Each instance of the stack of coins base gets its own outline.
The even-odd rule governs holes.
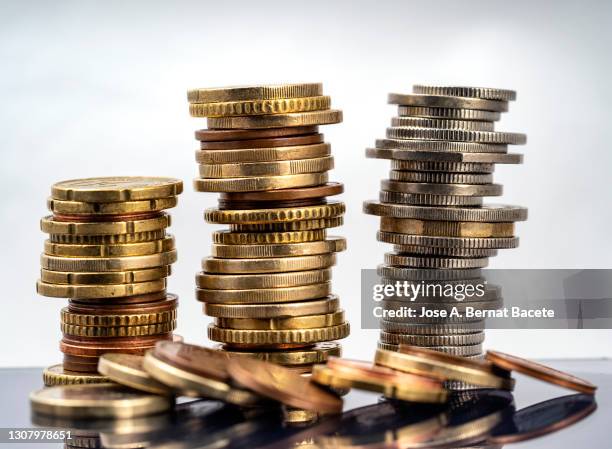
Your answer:
[[[204,312],[215,319],[208,329],[208,338],[219,343],[218,348],[238,355],[255,357],[282,364],[308,376],[314,363],[324,362],[329,355],[340,355],[340,346],[333,341],[348,336],[349,327],[331,287],[331,267],[336,263],[336,253],[345,249],[344,238],[327,236],[327,229],[342,225],[345,204],[326,198],[343,192],[342,184],[328,182],[328,171],[334,167],[330,146],[318,131],[318,125],[337,123],[342,119],[341,111],[330,109],[330,98],[322,94],[322,84],[305,84],[207,89],[196,89],[188,92],[191,115],[208,118],[208,128],[195,132],[201,148],[195,153],[201,176],[193,182],[197,191],[220,192],[218,207],[205,210],[205,221],[230,227],[213,233],[212,256],[203,259],[201,272],[196,275],[197,299],[204,303]]]
[[[164,210],[175,206],[182,189],[182,181],[170,178],[142,177],[115,177],[70,180],[54,184],[47,204],[53,215],[41,219],[41,229],[49,235],[41,260],[41,277],[37,284],[37,292],[44,296],[69,299],[69,305],[61,310],[61,328],[63,335],[59,348],[64,353],[63,364],[47,368],[43,375],[45,385],[96,383],[109,381],[106,377],[97,373],[98,356],[108,352],[142,354],[160,340],[173,338],[172,332],[176,326],[177,296],[166,292],[166,281],[176,257],[174,237],[166,233],[171,218]]]
[[[412,299],[398,296],[385,298],[384,305],[385,310],[395,311],[408,304],[439,310],[470,306],[478,310],[496,309],[502,306],[502,296],[498,287],[486,284],[481,272],[498,249],[518,247],[518,238],[514,236],[514,222],[527,219],[527,210],[521,207],[502,205],[482,205],[483,197],[502,195],[502,186],[493,182],[494,164],[521,164],[523,155],[508,152],[508,145],[526,143],[525,134],[494,131],[494,123],[508,107],[508,102],[515,99],[515,92],[502,89],[428,86],[416,85],[413,94],[389,94],[389,103],[399,105],[399,115],[393,118],[384,139],[377,140],[375,148],[366,149],[366,157],[391,160],[390,178],[382,181],[379,200],[364,202],[364,213],[380,216],[380,230],[377,235],[378,240],[393,245],[393,252],[387,253],[383,264],[377,268],[383,283],[400,283],[419,284],[431,292]],[[380,349],[397,350],[399,344],[417,345],[459,356],[478,358],[482,356],[482,345],[484,338],[484,320],[461,317],[441,317],[387,318],[381,320]],[[468,296],[457,293],[457,285],[479,287],[479,292]],[[435,286],[454,288],[452,295],[443,295]]]

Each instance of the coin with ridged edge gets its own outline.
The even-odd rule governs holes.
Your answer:
[[[258,192],[246,192],[220,193],[220,199],[229,204],[236,202],[251,202],[254,204],[261,202],[277,202],[281,203],[289,201],[325,199],[330,196],[334,196],[343,193],[344,187],[342,183],[334,182],[329,182],[325,184],[311,187],[287,189]],[[237,207],[227,207],[230,209],[240,209]]]
[[[212,317],[238,319],[244,318],[255,319],[267,319],[281,317],[297,317],[309,315],[326,314],[332,313],[339,309],[339,299],[337,295],[330,295],[321,299],[316,299],[305,301],[299,301],[286,303],[250,304],[225,304],[205,303],[202,308],[206,314]]]
[[[213,244],[239,245],[260,244],[274,244],[301,243],[319,241],[324,241],[326,238],[326,229],[315,229],[317,230],[284,232],[258,233],[246,233],[223,231],[216,231],[212,233]]]
[[[479,131],[494,131],[494,124],[491,122],[480,121],[460,120],[438,119],[418,117],[400,117],[392,117],[391,122],[391,127],[422,127],[427,128],[450,129],[470,130]]]
[[[90,326],[83,326],[61,323],[61,331],[66,335],[85,337],[116,338],[119,337],[136,337],[163,334],[173,331],[176,327],[176,321],[169,321],[161,323],[137,326],[120,326],[112,327]]]
[[[196,288],[196,298],[200,301],[210,303],[237,304],[255,304],[278,303],[301,301],[323,298],[331,294],[331,282],[324,282],[322,283],[289,287],[285,287],[262,289],[238,289],[230,290],[208,289]]]
[[[196,161],[200,164],[223,164],[266,163],[278,161],[306,160],[325,157],[331,155],[331,145],[326,143],[318,143],[320,144],[301,145],[280,147],[262,148],[251,148],[228,150],[207,150],[205,149],[196,151]]]
[[[429,280],[442,281],[446,281],[457,280],[466,281],[470,279],[476,279],[481,277],[481,270],[477,268],[465,269],[428,270],[411,267],[400,267],[385,265],[379,265],[377,268],[377,274],[384,278],[408,281],[425,281]]]
[[[236,290],[245,289],[264,289],[301,286],[305,285],[318,284],[331,280],[331,269],[315,270],[301,271],[282,273],[244,274],[212,274],[201,272],[196,275],[196,284],[198,288],[207,289]]]
[[[143,368],[144,357],[139,355],[110,353],[102,355],[99,360],[98,365],[98,371],[112,380],[117,383],[137,390],[160,395],[171,395],[174,393],[172,389],[164,384],[152,378]]]
[[[195,179],[193,182],[195,190],[199,192],[237,192],[260,191],[306,187],[321,185],[328,182],[328,177],[327,173],[306,173],[304,174],[299,174],[276,176],[246,177],[241,178],[203,179]]]
[[[494,222],[508,222],[523,221],[527,219],[527,208],[517,206],[497,204],[487,204],[477,208],[445,207],[439,207],[433,208],[414,205],[386,204],[386,202],[379,202],[370,200],[363,203],[363,209],[365,213],[381,216],[400,218],[408,218],[424,220],[457,221]]]
[[[41,219],[41,231],[51,234],[61,234],[91,236],[96,235],[122,235],[161,230],[170,226],[171,222],[169,214],[161,214],[159,217],[119,221],[82,222],[72,221],[61,221],[57,220],[52,216],[48,216]]]
[[[228,274],[237,273],[251,273],[255,274],[264,273],[274,273],[313,270],[328,268],[335,265],[336,259],[333,253],[315,255],[287,257],[248,259],[224,259],[208,257],[202,261],[202,267],[205,272],[210,273],[224,273]]]
[[[230,163],[216,164],[199,164],[199,175],[203,178],[207,179],[212,178],[218,179],[248,177],[261,176],[278,176],[309,173],[318,173],[328,171],[334,168],[334,159],[332,155],[318,158],[265,162]]]
[[[148,255],[140,256],[110,257],[63,257],[46,255],[46,254],[41,255],[41,268],[53,271],[88,272],[102,272],[125,271],[157,267],[161,267],[172,264],[176,261],[177,255],[176,249],[166,252]]]
[[[325,363],[330,356],[341,357],[341,345],[336,342],[321,342],[310,348],[304,348],[282,351],[284,350],[270,351],[252,351],[240,350],[218,344],[217,349],[221,350],[233,356],[240,357],[250,357],[281,365],[292,366],[309,365],[317,363]]]
[[[83,314],[71,312],[69,308],[63,308],[61,312],[61,322],[65,324],[76,325],[83,327],[91,326],[94,327],[118,327],[141,326],[147,326],[157,324],[168,323],[176,320],[177,316],[176,308],[156,312],[131,314],[127,312],[124,314]]]
[[[263,209],[243,210],[222,210],[214,208],[205,209],[204,216],[205,220],[210,223],[225,224],[241,224],[278,222],[297,221],[341,216],[345,211],[345,205],[341,202],[331,202],[326,204],[296,208]]]
[[[270,115],[242,116],[219,117],[207,118],[208,127],[212,129],[248,129],[271,128],[318,125],[333,124],[342,122],[343,116],[342,111],[333,109],[326,110]]]
[[[245,116],[294,113],[329,109],[331,105],[331,99],[328,95],[311,97],[289,98],[239,101],[223,102],[201,103],[191,103],[188,108],[192,117],[212,117]]]
[[[112,381],[107,377],[99,374],[91,373],[82,373],[65,370],[61,364],[57,364],[44,369],[43,374],[43,382],[45,386],[49,387],[53,386],[66,385],[86,384],[107,383]]]
[[[402,182],[387,180],[381,180],[381,190],[415,194],[445,195],[456,196],[502,196],[503,188],[502,184],[486,184],[482,185],[468,184],[440,184],[424,183]]]
[[[426,152],[475,153],[500,153],[505,154],[508,150],[507,144],[499,144],[472,142],[461,142],[438,140],[409,140],[403,139],[377,139],[375,142],[375,149],[382,149],[416,151]]]
[[[487,249],[501,249],[514,248],[518,247],[519,241],[519,237],[491,238],[448,237],[401,234],[381,231],[377,231],[377,239],[380,241],[400,245],[413,245],[424,246],[441,247]]]
[[[156,292],[164,290],[166,286],[166,281],[164,277],[163,279],[145,282],[126,284],[71,285],[67,284],[50,284],[39,280],[36,285],[37,293],[43,296],[63,298],[72,298],[85,300],[91,298],[108,298],[119,297],[132,296]]]
[[[512,237],[514,234],[514,222],[490,222],[456,221],[422,220],[410,218],[406,218],[386,217],[384,216],[380,218],[380,231],[404,234],[449,237],[490,238],[495,238]]]
[[[320,229],[329,229],[341,226],[344,224],[344,218],[341,216],[337,217],[305,220],[288,222],[265,223],[249,224],[230,224],[230,232],[283,232],[300,231]]]
[[[418,84],[413,86],[413,91],[415,94],[436,95],[463,97],[477,98],[484,99],[504,101],[512,101],[516,100],[516,91],[505,89],[481,87],[457,86],[441,86],[419,85]]]
[[[94,215],[112,215],[156,212],[175,207],[178,202],[177,196],[167,198],[153,199],[147,200],[104,203],[95,203],[48,199],[47,204],[48,209],[55,214]]]
[[[389,175],[390,179],[394,181],[408,182],[427,183],[454,184],[489,184],[493,182],[493,178],[492,174],[453,173],[435,172],[403,171],[392,170]]]
[[[480,257],[493,257],[498,254],[498,250],[494,249],[482,249],[460,248],[448,248],[434,247],[410,245],[394,245],[394,251],[397,253],[419,254],[425,256],[436,256],[459,257],[475,258]]]
[[[459,335],[475,333],[484,331],[484,320],[468,323],[455,324],[451,323],[445,324],[425,324],[405,322],[397,322],[381,320],[380,325],[381,330],[390,333],[418,335]]]
[[[296,317],[282,317],[262,319],[248,318],[216,318],[214,323],[218,328],[247,330],[279,330],[300,329],[321,328],[339,325],[345,322],[345,315],[343,310],[338,310],[332,313],[320,315],[312,315]]]
[[[77,245],[110,245],[149,242],[162,239],[166,236],[165,229],[143,232],[132,234],[104,235],[82,235],[60,234],[49,234],[49,241],[53,243]]]
[[[494,131],[480,131],[457,129],[425,128],[401,126],[387,128],[386,133],[386,137],[390,139],[439,140],[448,141],[471,142],[521,145],[526,143],[527,139],[525,134],[517,133]]]
[[[407,255],[402,255],[386,253],[384,257],[384,263],[392,266],[415,267],[429,269],[456,269],[483,268],[488,266],[488,258],[460,258],[438,257],[422,257]]]
[[[99,203],[137,201],[172,197],[181,193],[183,188],[182,180],[162,177],[101,177],[99,178],[88,178],[63,181],[53,184],[51,191],[52,198],[59,200]]]
[[[228,344],[251,345],[300,345],[309,344],[345,338],[349,333],[349,324],[346,322],[339,325],[321,328],[303,329],[279,330],[243,330],[225,329],[217,327],[213,325],[208,325],[208,336],[211,340]]]
[[[495,112],[482,110],[458,108],[423,107],[419,106],[408,106],[398,105],[398,116],[408,116],[445,119],[460,120],[496,121],[497,121],[501,118],[501,114],[499,112]]]
[[[427,151],[403,149],[366,148],[366,157],[370,158],[387,159],[399,161],[414,161],[425,162],[448,163],[500,164],[520,164],[523,160],[523,155],[518,153],[486,153],[488,152],[477,153],[449,151]],[[491,172],[492,168],[487,168],[486,172]],[[477,172],[484,172],[481,170],[474,170]],[[455,171],[453,170],[440,170],[443,171]],[[398,167],[392,167],[395,169],[401,169]],[[435,170],[426,170],[429,171],[437,171]],[[405,168],[410,170],[413,168]]]
[[[380,332],[380,338],[382,342],[393,344],[405,344],[421,346],[459,346],[479,344],[484,341],[484,332],[450,335],[430,335],[408,334],[391,333],[387,332]]]
[[[92,272],[88,273],[74,272],[64,272],[41,269],[40,276],[41,281],[52,284],[71,284],[75,285],[82,284],[88,285],[97,284],[126,284],[144,282],[156,280],[169,276],[171,272],[171,266],[164,266],[162,267],[130,271],[108,272]]]
[[[190,89],[187,93],[187,98],[190,103],[209,103],[239,101],[246,101],[291,98],[297,98],[319,96],[323,94],[323,87],[321,83],[295,83],[291,84],[231,86],[227,87]]]
[[[388,203],[404,205],[448,206],[453,206],[457,207],[464,206],[480,206],[484,198],[477,196],[436,195],[428,194],[416,194],[381,190],[379,194],[379,198],[382,203]]]
[[[219,244],[212,244],[212,256],[216,258],[227,258],[231,259],[236,258],[252,259],[263,258],[284,258],[317,255],[324,255],[330,253],[340,252],[346,250],[346,240],[341,237],[328,236],[326,240],[298,243],[274,244],[229,245]]]
[[[464,97],[433,95],[411,94],[390,93],[388,96],[388,103],[409,106],[448,108],[465,109],[472,109],[496,112],[505,112],[509,109],[507,101],[492,100]]]
[[[135,256],[147,255],[166,252],[175,249],[175,238],[171,235],[167,235],[162,239],[148,242],[102,245],[78,244],[68,244],[54,243],[47,240],[44,245],[45,254],[57,256],[72,257],[112,257]]]

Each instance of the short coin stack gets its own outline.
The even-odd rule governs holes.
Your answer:
[[[105,382],[107,378],[97,373],[98,357],[105,353],[121,353],[142,354],[160,340],[173,339],[172,332],[176,326],[177,296],[166,293],[166,279],[176,258],[174,237],[165,233],[171,217],[163,211],[177,205],[177,195],[182,192],[182,181],[171,178],[145,177],[110,177],[69,180],[52,185],[48,206],[53,215],[41,219],[41,229],[49,235],[41,260],[41,277],[37,284],[38,293],[45,296],[70,299],[69,305],[61,311],[61,329],[64,336],[59,346],[64,355],[63,364],[47,367],[43,376],[46,385]]]
[[[494,124],[516,96],[514,91],[486,88],[425,86],[416,85],[413,94],[389,94],[389,103],[399,105],[399,116],[393,117],[385,139],[377,140],[375,148],[366,149],[367,158],[391,159],[390,179],[383,180],[379,200],[364,202],[364,213],[380,216],[380,230],[377,235],[378,241],[394,244],[394,251],[385,255],[385,263],[377,268],[384,283],[408,282],[432,285],[440,282],[446,286],[485,285],[480,270],[487,266],[489,257],[497,255],[497,249],[512,248],[518,246],[518,238],[514,236],[514,222],[527,219],[527,209],[515,206],[481,204],[484,196],[501,196],[503,186],[493,183],[492,173],[496,164],[517,164],[522,162],[522,155],[508,152],[508,144],[525,144],[525,134],[494,131]],[[484,321],[480,319],[428,317],[402,318],[382,320],[379,348],[397,350],[399,344],[417,345],[464,357],[481,357],[484,337]],[[466,298],[438,295],[417,298],[418,305],[450,309],[470,306],[481,310],[500,308],[502,299],[498,288],[489,285],[483,293]],[[406,298],[393,297],[384,303],[387,310],[396,310],[406,304]]]
[[[314,363],[324,362],[329,355],[338,355],[341,347],[333,341],[348,336],[349,326],[331,288],[331,268],[336,262],[335,253],[344,250],[346,243],[343,238],[327,236],[327,229],[342,225],[345,207],[342,202],[328,201],[327,197],[343,193],[343,184],[328,182],[328,171],[333,168],[331,148],[318,131],[318,125],[338,123],[342,120],[342,111],[330,109],[331,98],[323,95],[321,83],[200,89],[188,91],[191,116],[208,118],[208,128],[195,132],[201,148],[195,152],[201,176],[193,182],[197,191],[221,193],[217,208],[207,209],[204,214],[206,222],[228,225],[230,229],[213,233],[212,256],[202,260],[203,271],[196,275],[197,299],[204,303],[204,312],[216,320],[208,328],[209,339],[222,343],[221,348],[238,355],[253,356],[290,367],[297,372],[308,374]]]

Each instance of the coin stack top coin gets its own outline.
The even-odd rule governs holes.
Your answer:
[[[393,252],[387,253],[383,264],[377,268],[384,284],[398,281],[453,284],[478,284],[484,282],[480,270],[488,265],[488,258],[497,254],[497,250],[519,246],[513,223],[527,219],[527,210],[523,207],[503,205],[483,205],[483,197],[502,195],[502,186],[493,182],[494,164],[517,164],[522,162],[522,154],[508,152],[508,146],[527,143],[525,134],[495,131],[495,123],[508,108],[508,103],[516,98],[516,92],[504,89],[415,85],[412,94],[390,93],[388,103],[398,105],[398,116],[393,117],[384,139],[377,140],[375,147],[366,149],[366,157],[391,160],[391,170],[388,179],[382,181],[379,199],[364,202],[364,213],[381,216],[377,240],[393,244]],[[417,345],[460,356],[481,357],[485,323],[481,320],[430,318],[414,318],[382,319],[379,348],[396,351],[399,344]],[[431,308],[472,306],[478,309],[494,309],[502,306],[500,290],[490,284],[482,296],[461,302],[438,295],[418,298],[416,304]],[[384,301],[384,308],[393,312],[406,304],[400,297],[391,297]]]
[[[196,89],[187,92],[191,116],[208,118],[208,128],[195,132],[201,148],[195,152],[200,175],[193,183],[197,191],[220,193],[217,207],[204,211],[206,222],[227,225],[229,229],[213,232],[212,256],[202,260],[202,271],[196,275],[196,298],[204,303],[204,312],[215,319],[208,329],[208,338],[221,344],[219,348],[237,355],[250,356],[282,364],[304,374],[309,373],[313,364],[325,361],[328,355],[340,355],[340,346],[333,341],[348,335],[348,324],[331,287],[331,268],[336,262],[336,253],[345,249],[344,238],[327,236],[327,229],[343,225],[344,203],[327,199],[343,192],[343,184],[328,181],[328,171],[334,167],[330,147],[318,129],[319,125],[338,123],[342,120],[342,112],[331,108],[331,99],[323,94],[323,86],[317,83]]]
[[[41,276],[37,283],[37,292],[43,296],[69,298],[69,305],[61,310],[61,328],[63,336],[59,346],[64,355],[63,364],[47,368],[43,375],[46,385],[108,382],[108,377],[97,374],[98,356],[108,352],[143,353],[158,341],[173,338],[172,333],[176,326],[177,296],[166,292],[166,280],[171,272],[171,265],[176,259],[175,238],[165,232],[170,223],[170,217],[164,210],[174,207],[182,190],[182,181],[172,178],[150,177],[107,177],[69,180],[53,184],[47,204],[52,214],[41,219],[41,229],[50,235],[44,246],[44,252],[41,257]]]

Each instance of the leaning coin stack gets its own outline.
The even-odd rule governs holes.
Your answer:
[[[376,141],[375,148],[366,149],[366,157],[392,160],[389,179],[382,181],[379,201],[365,201],[363,212],[381,217],[377,240],[395,245],[394,251],[386,254],[384,262],[377,270],[383,284],[421,284],[422,288],[439,286],[452,288],[453,294],[420,295],[412,298],[393,296],[384,302],[387,311],[397,311],[408,303],[447,312],[456,307],[461,315],[467,306],[480,310],[497,309],[503,304],[499,288],[486,286],[480,270],[488,265],[488,258],[496,255],[498,249],[518,247],[518,237],[514,237],[514,222],[527,219],[527,209],[518,206],[496,205],[482,205],[483,197],[502,195],[502,186],[493,182],[494,164],[518,164],[522,162],[522,154],[508,153],[508,144],[526,144],[525,134],[494,131],[494,124],[516,96],[515,91],[486,88],[423,86],[419,85],[413,87],[413,94],[389,94],[389,103],[399,105],[399,115],[392,119],[385,138]],[[379,349],[397,350],[399,344],[417,345],[464,357],[481,357],[484,337],[484,320],[478,318],[429,316],[405,317],[388,315],[382,320]],[[458,287],[469,290],[475,291],[480,286],[481,291],[470,296],[458,295]]]
[[[43,377],[46,385],[105,382],[109,380],[97,372],[98,358],[105,353],[121,353],[142,354],[160,340],[173,339],[172,332],[176,326],[177,297],[166,292],[166,279],[176,258],[174,237],[165,232],[170,223],[170,216],[163,211],[177,205],[177,194],[182,193],[182,181],[171,178],[145,177],[111,177],[70,180],[57,183],[52,186],[48,207],[53,215],[41,219],[41,229],[49,235],[41,259],[41,277],[37,284],[37,292],[44,296],[69,299],[68,307],[62,308],[61,317],[63,364],[51,366],[44,371]]]
[[[240,355],[256,357],[288,366],[300,373],[309,373],[313,364],[325,361],[329,355],[340,355],[340,345],[332,341],[348,336],[349,326],[339,305],[339,298],[331,290],[331,268],[336,262],[335,253],[344,250],[346,243],[342,237],[327,237],[327,228],[342,226],[345,207],[342,202],[328,201],[327,197],[343,193],[343,184],[328,182],[328,171],[333,168],[331,148],[318,131],[318,125],[339,123],[342,119],[342,111],[330,109],[331,98],[323,95],[321,83],[197,89],[188,92],[191,116],[208,118],[208,128],[195,132],[201,148],[195,153],[201,176],[194,181],[195,190],[203,192],[221,192],[217,208],[206,209],[204,216],[208,223],[229,225],[229,229],[213,233],[212,256],[202,260],[202,271],[196,275],[197,299],[204,303],[204,312],[215,320],[208,328],[208,338],[221,344],[218,348]]]

